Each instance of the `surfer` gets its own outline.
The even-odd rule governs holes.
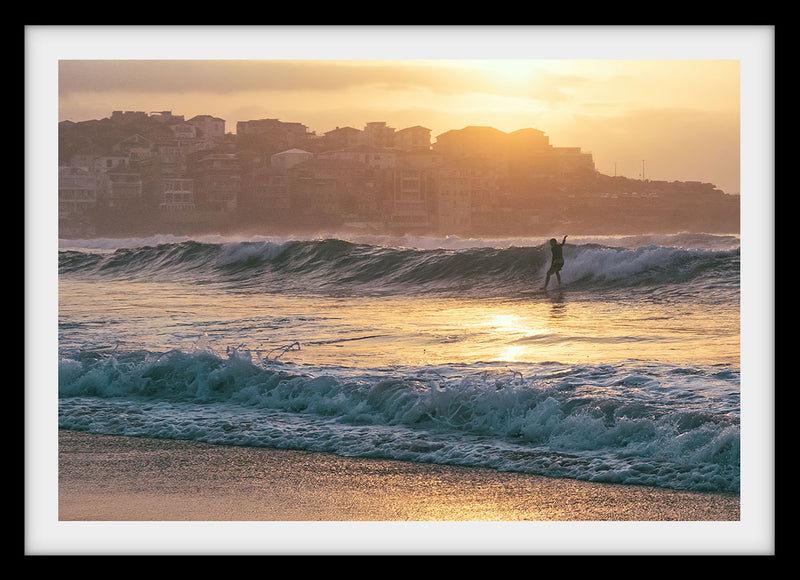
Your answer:
[[[544,287],[545,290],[549,283],[551,275],[555,273],[559,284],[561,284],[560,271],[564,264],[563,253],[563,249],[567,236],[565,235],[560,245],[555,238],[550,239],[550,241],[552,256],[551,266],[547,272]]]

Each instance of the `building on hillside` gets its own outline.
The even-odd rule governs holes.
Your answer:
[[[245,181],[243,175],[242,194],[246,201],[247,206],[252,213],[271,223],[288,223],[292,217],[291,212],[292,205],[287,173],[293,167],[313,158],[313,154],[307,151],[299,149],[291,149],[271,155],[269,166],[256,167],[249,172]]]
[[[225,137],[226,120],[209,115],[197,115],[186,122],[195,127],[197,131],[196,138],[198,142],[197,149],[213,149],[222,143]]]
[[[313,154],[304,150],[295,148],[280,152],[275,154],[270,157],[270,167],[278,171],[286,171],[293,166],[313,158]]]
[[[100,174],[116,171],[127,171],[132,169],[131,167],[130,158],[125,154],[105,154],[101,155],[93,156],[90,170],[99,175]]]
[[[306,126],[300,123],[294,123],[284,122],[277,119],[258,119],[260,120],[241,121],[237,122],[236,141],[237,149],[244,151],[251,151],[267,157],[275,153],[289,149],[305,147],[311,135]]]
[[[419,149],[414,151],[400,151],[396,156],[396,165],[401,167],[423,169],[433,169],[443,164],[445,159],[442,155],[430,149],[426,150]]]
[[[171,177],[160,180],[161,185],[159,209],[162,213],[175,214],[179,213],[182,214],[193,213],[195,210],[194,193],[194,180],[187,178],[179,178]]]
[[[583,177],[590,176],[596,173],[596,170],[592,154],[588,152],[583,152],[579,147],[563,147],[553,149],[556,172],[558,177]]]
[[[469,172],[469,164],[460,163],[449,163],[437,170],[437,181],[435,211],[434,219],[437,230],[441,232],[454,233],[468,230],[472,225],[472,205]]]
[[[97,190],[96,177],[84,167],[59,167],[58,190],[58,213],[59,219],[67,219],[84,217],[90,210],[94,209],[97,203]]]
[[[394,135],[394,147],[399,150],[408,152],[423,151],[429,151],[431,148],[431,130],[421,126],[413,126],[396,131]]]
[[[385,205],[384,212],[384,220],[391,229],[398,231],[429,230],[432,225],[432,205],[434,200],[436,169],[438,165],[435,161],[438,156],[432,155],[429,151],[425,152],[421,151],[417,154],[413,153],[399,155],[393,174],[391,196]]]
[[[103,199],[108,209],[120,214],[128,212],[137,213],[144,210],[143,201],[143,185],[141,174],[137,171],[129,171],[117,169],[99,174],[97,180],[98,197]]]
[[[344,127],[337,127],[333,130],[324,133],[320,140],[318,149],[322,151],[339,150],[354,147],[359,144],[361,135],[361,130],[348,126]]]
[[[198,209],[206,212],[217,213],[224,213],[236,210],[239,206],[239,201],[241,178],[239,161],[235,154],[198,152],[191,160],[188,176],[194,180],[195,203]]]
[[[160,174],[172,176],[185,175],[187,168],[187,153],[181,148],[179,144],[173,141],[159,143],[156,147],[156,154],[153,160],[157,166]]]
[[[247,204],[248,210],[254,216],[263,219],[269,223],[284,223],[288,224],[292,217],[292,207],[287,172],[283,170],[270,167],[263,167],[253,170],[249,175],[247,184],[242,183],[243,191],[246,187]]]
[[[323,159],[331,159],[353,161],[361,163],[378,170],[387,170],[394,169],[397,163],[398,153],[396,150],[389,148],[384,148],[361,145],[345,149],[322,152],[318,154],[316,158]]]
[[[184,115],[173,115],[171,110],[165,110],[163,111],[153,111],[149,113],[149,118],[159,122],[167,124],[180,123],[184,122]]]
[[[114,145],[113,151],[127,158],[133,163],[138,163],[150,158],[154,153],[154,142],[138,134],[133,134]]]
[[[77,168],[82,168],[94,174],[96,171],[96,160],[101,154],[93,148],[79,151],[70,156],[65,166]]]
[[[178,148],[185,154],[189,154],[199,149],[199,143],[197,129],[194,125],[187,123],[177,123],[168,125],[170,131],[171,139]]]
[[[119,111],[112,111],[110,119],[115,125],[127,125],[129,124],[146,122],[148,119],[147,113],[143,111]]]
[[[326,157],[316,157],[292,166],[286,172],[287,184],[292,210],[292,219],[303,225],[314,225],[337,226],[347,221],[374,221],[378,211],[378,192],[376,186],[377,170],[357,160]]]
[[[105,207],[120,215],[127,212],[136,213],[143,210],[143,185],[141,173],[127,155],[102,155],[95,158],[92,170],[96,176],[96,181],[98,201],[103,203]]]
[[[490,163],[477,164],[468,159],[455,159],[442,164],[436,172],[435,223],[438,231],[449,233],[464,233],[474,228],[486,228],[496,225],[500,214],[498,199],[500,189],[501,175]]]
[[[362,131],[360,137],[360,144],[364,146],[376,148],[390,148],[395,146],[395,129],[387,126],[386,122],[369,122]]]
[[[468,158],[486,160],[493,162],[505,162],[508,148],[508,135],[504,132],[492,127],[478,126],[469,126],[459,130],[451,130],[437,136],[436,141],[433,145],[433,150],[451,159],[459,159]]]

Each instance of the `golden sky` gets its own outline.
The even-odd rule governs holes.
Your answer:
[[[227,51],[200,50],[195,53],[165,50],[138,56],[131,49],[102,51],[90,58],[76,58],[67,50],[58,58],[58,119],[77,121],[108,117],[112,110],[169,111],[187,117],[205,113],[225,119],[227,132],[235,132],[237,121],[268,118],[301,123],[319,134],[343,125],[362,129],[367,122],[384,121],[395,130],[418,124],[431,129],[432,136],[471,125],[490,125],[507,132],[532,126],[546,133],[555,147],[577,147],[592,153],[599,172],[639,178],[644,165],[645,178],[657,180],[694,180],[711,182],[730,194],[740,192],[740,60],[712,52],[690,58],[676,49],[651,51],[642,39],[626,58],[605,57],[602,50],[566,51],[568,57],[551,57],[548,51],[504,45],[505,35],[494,37],[498,50],[471,51],[469,39],[483,40],[479,30],[469,29],[460,36],[461,51],[427,51],[437,58],[421,58],[425,50],[377,50],[381,34],[355,43],[356,49],[326,51],[319,48],[330,43],[315,36],[317,50],[298,51],[303,58],[291,58],[291,50],[274,50],[275,58],[262,58],[271,51]],[[507,35],[519,43],[532,37],[528,35]],[[72,51],[77,57],[87,52]]]

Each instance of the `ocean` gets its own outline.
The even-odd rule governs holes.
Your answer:
[[[560,478],[695,491],[740,492],[740,237],[683,233],[673,235],[568,237],[561,286],[555,278],[541,291],[550,256],[547,239],[479,239],[350,235],[312,237],[158,236],[148,238],[60,240],[58,268],[58,428],[104,434],[201,441],[214,444],[308,450],[350,456],[481,467]]]

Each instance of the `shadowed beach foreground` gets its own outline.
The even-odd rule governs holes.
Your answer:
[[[343,457],[310,452],[210,445],[196,442],[109,436],[62,430],[59,434],[59,521],[507,521],[735,521],[740,519],[739,495],[672,491],[658,488],[600,484],[473,468]]]

